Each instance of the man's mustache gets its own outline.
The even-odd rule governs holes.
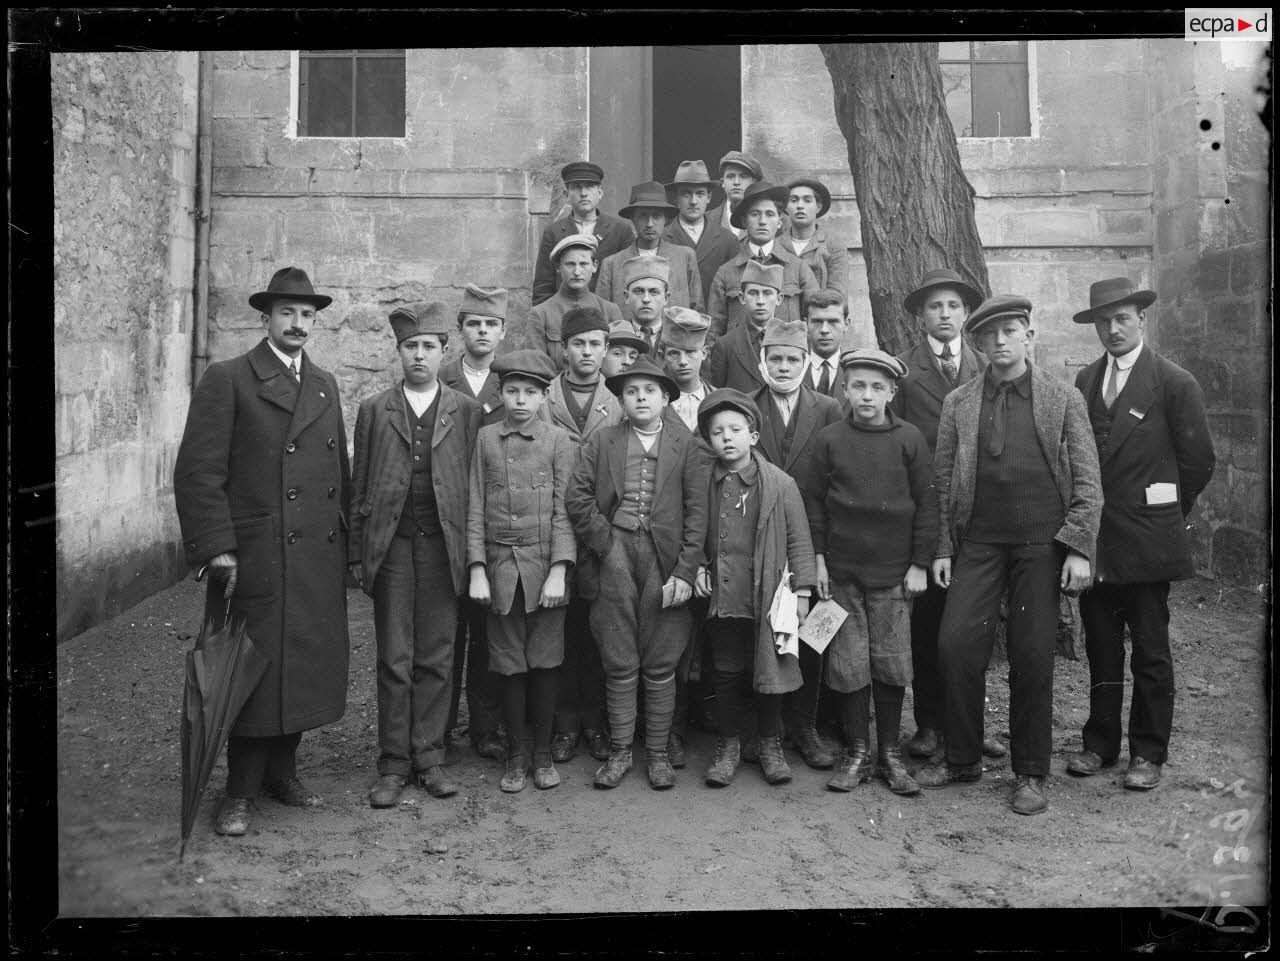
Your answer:
[[[306,330],[305,330],[296,327],[287,329],[284,333],[285,335],[306,338],[308,335]]]

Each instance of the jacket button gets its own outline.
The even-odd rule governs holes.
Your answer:
[[[327,441],[327,447],[332,450],[336,447],[336,442],[334,438],[329,438]]]
[[[296,450],[296,445],[293,443],[288,443],[285,449],[287,453],[294,453]]]
[[[297,538],[295,532],[290,531],[287,536],[288,543],[292,544],[296,542]]]
[[[337,533],[336,531],[330,531],[328,534],[328,541],[332,542],[336,541]]]
[[[287,491],[287,495],[286,495],[289,500],[295,500],[298,495],[298,490],[292,488]]]
[[[336,488],[332,487],[328,489],[327,496],[330,498],[334,498],[336,495]]]

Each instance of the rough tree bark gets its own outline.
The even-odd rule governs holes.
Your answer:
[[[833,83],[836,118],[846,141],[858,206],[874,325],[881,349],[897,354],[920,337],[915,319],[904,312],[900,301],[929,268],[951,267],[986,296],[989,290],[985,259],[974,216],[974,192],[961,167],[956,138],[945,106],[937,43],[820,44]]]

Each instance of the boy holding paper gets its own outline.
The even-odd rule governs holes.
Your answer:
[[[707,626],[713,648],[718,736],[715,754],[705,778],[710,786],[728,786],[740,761],[742,723],[753,694],[758,717],[759,759],[766,781],[775,785],[792,780],[781,742],[782,695],[801,686],[800,664],[795,654],[783,654],[768,615],[784,569],[791,568],[799,625],[803,625],[816,575],[811,538],[800,492],[792,478],[752,449],[759,439],[760,411],[752,399],[734,389],[713,390],[698,407],[698,428],[716,456],[708,484],[707,564],[699,568],[695,589],[697,596],[709,599]]]
[[[823,600],[832,599],[849,614],[830,643],[825,681],[839,699],[847,746],[827,787],[847,792],[872,777],[869,749],[869,707],[875,698],[878,760],[877,773],[895,794],[916,794],[920,788],[904,767],[899,745],[900,721],[906,686],[911,680],[910,601],[924,591],[937,537],[938,513],[929,449],[920,431],[885,408],[908,370],[900,360],[876,348],[859,348],[840,355],[850,412],[844,420],[824,428],[816,437],[815,469],[808,475],[804,495],[816,557],[818,593]]]

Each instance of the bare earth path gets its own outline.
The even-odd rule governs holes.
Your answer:
[[[1178,692],[1172,755],[1162,787],[1144,796],[1120,789],[1122,766],[1090,780],[1072,779],[1063,770],[1087,712],[1087,663],[1057,661],[1053,773],[1047,815],[1020,818],[1006,807],[1012,777],[1006,761],[993,764],[980,783],[901,799],[876,782],[843,796],[824,790],[825,777],[789,753],[796,779],[784,788],[770,788],[755,767],[743,766],[733,786],[717,792],[701,783],[713,738],[699,731],[674,791],[654,793],[638,768],[612,793],[590,788],[595,762],[583,754],[560,767],[565,783],[551,792],[499,793],[500,766],[464,750],[452,770],[463,790],[443,802],[411,788],[397,810],[373,811],[364,798],[376,771],[372,604],[359,592],[350,593],[353,653],[347,713],[341,723],[304,735],[299,773],[328,799],[320,813],[301,812],[262,799],[247,837],[222,839],[211,831],[226,767],[216,768],[184,863],[178,863],[179,750],[176,743],[184,661],[199,614],[200,587],[187,580],[58,649],[59,891],[62,917],[612,912],[715,909],[988,906],[1043,907],[1266,904],[1269,763],[1263,599],[1260,593],[1199,580],[1174,586],[1172,605]],[[1006,664],[991,672],[989,731],[1007,732]]]

